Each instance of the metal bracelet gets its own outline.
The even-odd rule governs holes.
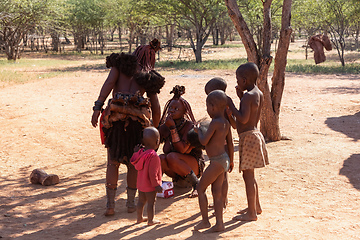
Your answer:
[[[98,100],[94,102],[93,111],[100,110],[102,110],[102,107],[104,104],[105,103],[99,100]]]

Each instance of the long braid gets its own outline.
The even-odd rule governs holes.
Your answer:
[[[172,100],[179,100],[184,106],[185,110],[185,114],[188,119],[189,120],[193,122],[193,124],[196,124],[196,121],[193,114],[190,104],[182,97],[181,97],[184,93],[185,95],[185,88],[184,86],[176,85],[169,94],[173,93],[174,95],[171,99],[166,102],[162,116],[160,122],[161,124],[164,123],[165,119],[167,115],[168,108]]]

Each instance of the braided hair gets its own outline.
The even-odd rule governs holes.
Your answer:
[[[149,72],[143,71],[138,72],[135,76],[134,78],[138,85],[142,86],[148,94],[153,95],[151,94],[156,94],[160,93],[160,89],[164,86],[165,82],[165,78],[156,71],[154,70],[150,70]]]
[[[196,124],[196,121],[192,112],[192,110],[190,104],[182,97],[181,97],[185,92],[185,88],[184,86],[176,85],[170,92],[170,94],[174,94],[174,96],[169,100],[167,102],[165,105],[165,106],[162,117],[161,116],[160,124],[164,123],[166,118],[169,106],[172,100],[176,100],[180,101],[183,105],[185,109],[185,117],[189,120],[194,124]]]
[[[137,67],[137,61],[136,57],[130,54],[127,54],[123,52],[121,53],[113,53],[109,56],[106,57],[106,67],[108,68],[115,67],[121,72],[126,75],[126,76],[131,77],[136,73]]]

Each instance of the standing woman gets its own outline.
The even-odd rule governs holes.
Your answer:
[[[161,140],[164,144],[163,149],[164,154],[160,155],[163,173],[164,173],[173,179],[173,183],[181,179],[186,181],[192,185],[193,189],[190,197],[196,197],[197,193],[195,189],[204,168],[204,161],[202,153],[202,146],[194,146],[190,144],[187,137],[190,130],[192,130],[196,122],[189,104],[182,96],[185,92],[185,87],[176,85],[170,93],[175,94],[166,104],[160,123],[159,129]]]
[[[113,53],[106,58],[106,66],[111,68],[110,72],[100,91],[99,96],[93,108],[93,113],[91,121],[92,125],[96,127],[98,123],[98,119],[105,101],[112,91],[112,97],[109,101],[107,106],[103,112],[100,122],[100,127],[103,137],[103,142],[107,150],[106,190],[107,200],[106,216],[114,215],[115,201],[120,163],[126,164],[127,170],[127,204],[128,212],[134,212],[136,209],[134,200],[137,188],[136,184],[137,176],[137,172],[133,165],[129,162],[135,146],[141,142],[142,129],[150,125],[157,126],[158,122],[153,121],[160,118],[160,112],[151,106],[159,106],[157,95],[164,83],[164,79],[161,75],[154,71],[136,73],[138,64],[136,56],[124,53],[118,54]],[[148,98],[144,97],[146,91]]]

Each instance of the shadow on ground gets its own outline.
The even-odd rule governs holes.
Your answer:
[[[174,236],[194,226],[193,221],[200,216],[200,213],[193,215],[191,214],[186,218],[180,221],[166,222],[166,224],[160,224],[154,227],[148,227],[144,224],[134,225],[136,221],[136,213],[128,213],[125,205],[126,199],[117,197],[116,206],[116,214],[112,217],[106,217],[103,215],[105,208],[105,191],[89,191],[96,185],[95,189],[104,188],[104,179],[88,178],[104,170],[105,166],[102,163],[93,169],[62,179],[59,184],[52,186],[45,187],[38,184],[30,184],[29,179],[30,167],[23,167],[19,175],[16,179],[12,178],[0,178],[1,186],[7,189],[14,189],[14,191],[9,192],[7,196],[0,196],[2,216],[0,218],[1,225],[0,230],[0,238],[6,239],[10,239],[10,236],[16,236],[17,239],[52,239],[57,236],[61,239],[72,239],[85,238],[90,234],[96,236],[92,239],[122,239],[134,234],[135,237],[127,239],[152,239],[165,237],[170,228]],[[168,199],[158,199],[156,206],[156,213],[164,211],[175,202],[188,197],[192,188],[175,188],[175,197]],[[126,187],[126,172],[119,175],[119,183],[117,195],[125,191]],[[71,196],[80,192],[84,193],[84,201],[79,203],[74,203]],[[224,223],[227,227],[226,231],[239,227],[242,223],[233,221]],[[97,228],[100,228],[104,224],[110,224],[109,228],[113,229],[106,233],[97,232]],[[99,194],[98,198],[88,202],[86,198],[89,194]],[[126,225],[117,226],[118,221],[125,221],[130,223]],[[199,233],[195,233],[190,239],[197,239]],[[139,229],[146,229],[142,233],[136,234]]]
[[[342,133],[356,142],[360,140],[360,111],[352,115],[348,115],[337,117],[332,117],[328,118],[325,122],[329,128],[335,131]],[[339,174],[347,177],[352,185],[357,189],[360,190],[360,154],[354,154],[344,161],[343,166],[340,170]]]
[[[343,133],[354,141],[358,141],[360,138],[360,111],[352,115],[348,115],[337,117],[331,117],[326,119],[325,123],[328,127],[335,131]]]
[[[360,192],[360,154],[354,154],[344,161],[343,166],[340,170],[338,174],[343,175],[347,177],[354,188],[358,189]]]

